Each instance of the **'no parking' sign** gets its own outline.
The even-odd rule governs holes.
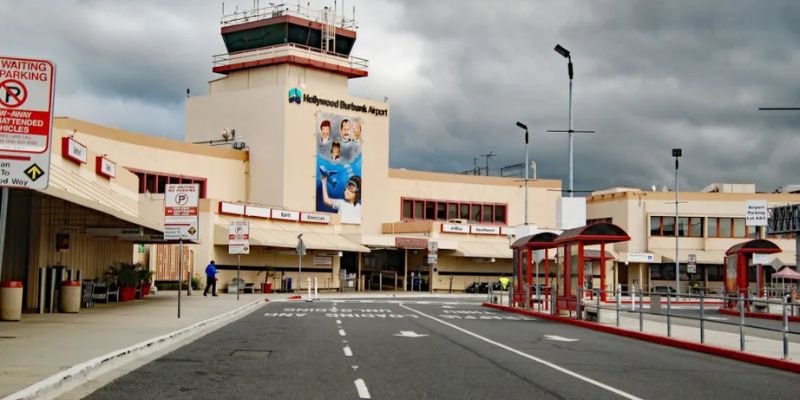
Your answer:
[[[52,62],[44,60],[4,57],[0,56],[0,186],[34,189],[46,189],[49,183],[50,149],[52,125],[53,96],[55,79],[55,68]]]

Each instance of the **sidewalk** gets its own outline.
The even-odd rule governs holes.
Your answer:
[[[217,297],[204,297],[198,290],[191,296],[181,293],[181,318],[177,319],[177,291],[159,291],[157,295],[138,300],[127,302],[100,304],[90,308],[82,308],[79,314],[24,314],[19,322],[0,321],[0,399],[74,366],[121,349],[176,331],[244,307],[240,312],[219,319],[226,320],[243,315],[265,303],[263,294],[242,294],[237,302],[235,294],[221,294]],[[286,298],[281,294],[269,294],[270,299]]]

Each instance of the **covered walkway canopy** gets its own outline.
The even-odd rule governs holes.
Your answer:
[[[772,254],[782,252],[781,248],[771,241],[764,239],[756,239],[737,244],[729,248],[725,253],[724,284],[726,292],[730,294],[738,292],[746,298],[748,295],[748,260],[754,253],[763,254]],[[757,284],[760,295],[764,289],[764,280],[762,264],[757,264]]]
[[[262,226],[262,224],[251,224],[250,229],[250,245],[266,247],[295,249],[298,243],[298,235],[303,233],[303,241],[307,249],[312,250],[324,250],[358,252],[370,252],[369,248],[353,242],[338,234],[308,230],[301,231],[297,230],[275,229],[271,229],[270,226]],[[229,228],[227,224],[215,224],[214,237],[214,245],[228,245],[228,240]]]
[[[549,286],[549,278],[550,276],[549,265],[550,254],[549,249],[553,249],[557,246],[553,243],[559,235],[557,233],[545,231],[522,237],[516,240],[511,246],[514,253],[513,262],[513,266],[515,287],[514,289],[516,302],[524,301],[527,296],[527,288],[536,288],[539,284],[539,263],[533,258],[537,258],[531,252],[540,251],[544,252],[541,256],[544,263],[544,283],[545,287]],[[549,294],[545,292],[545,307],[547,308],[549,303],[547,300]],[[532,264],[534,264],[536,271],[534,280]],[[528,303],[532,302],[532,299],[527,299]]]
[[[610,243],[629,241],[630,237],[622,228],[611,223],[601,222],[566,230],[554,240],[554,244],[559,247],[559,258],[557,277],[558,288],[557,293],[558,300],[557,307],[564,310],[576,310],[578,287],[585,285],[585,262],[588,258],[587,254],[590,250],[584,248],[589,245],[599,245],[601,299],[605,301],[607,297],[605,292],[606,280],[606,255],[605,244]]]

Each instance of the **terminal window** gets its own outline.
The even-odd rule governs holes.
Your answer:
[[[506,224],[507,216],[506,217],[507,204],[468,202],[460,202],[440,200],[403,198],[401,210],[403,220],[435,220],[446,221],[454,219],[463,219],[473,223],[500,224]]]
[[[200,189],[200,198],[206,198],[207,178],[194,177],[158,172],[138,170],[129,168],[129,171],[137,175],[139,179],[139,193],[164,193],[167,184],[198,184]]]

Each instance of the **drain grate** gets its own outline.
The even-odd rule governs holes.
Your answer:
[[[272,352],[271,350],[255,350],[241,349],[237,349],[232,351],[230,355],[231,357],[235,357],[243,359],[248,359],[255,360],[266,359],[270,357]]]

